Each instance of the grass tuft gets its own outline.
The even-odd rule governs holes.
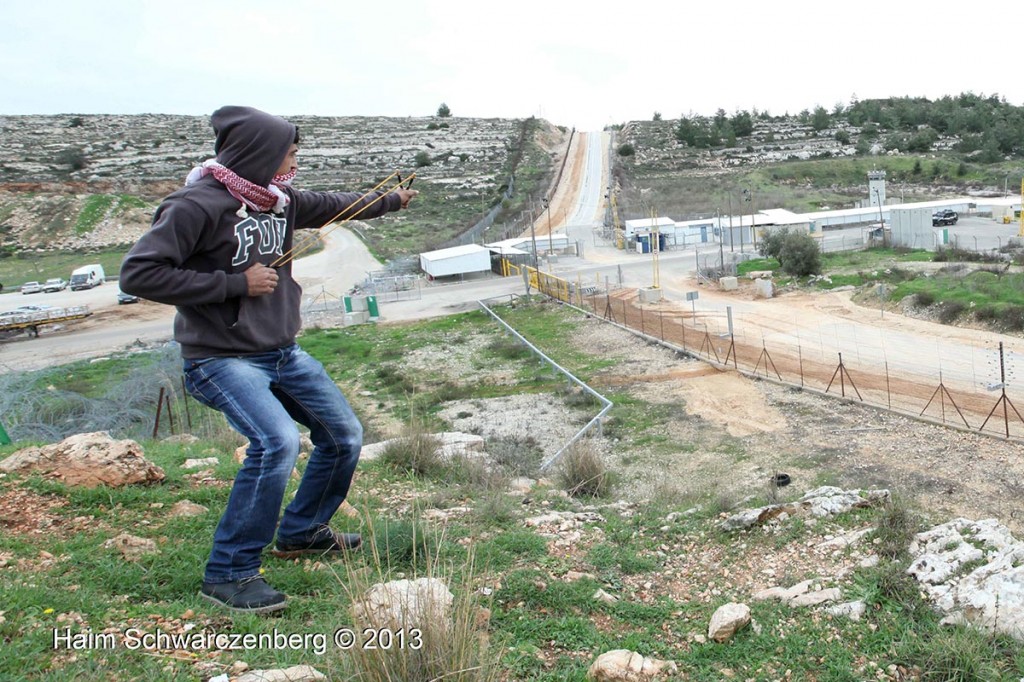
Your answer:
[[[451,680],[457,682],[487,682],[498,679],[497,654],[492,651],[487,630],[491,610],[480,598],[475,586],[476,573],[472,554],[461,566],[444,568],[434,547],[441,545],[441,538],[431,533],[431,540],[423,543],[423,556],[403,582],[392,581],[391,549],[378,543],[383,538],[392,538],[394,533],[373,533],[362,561],[350,559],[346,564],[346,574],[343,584],[352,604],[353,631],[360,634],[361,644],[338,653],[337,663],[343,673],[336,679],[355,679],[373,682],[416,682],[428,680]],[[386,602],[383,598],[386,582],[391,596]]]
[[[559,481],[563,488],[573,497],[581,497],[600,498],[610,496],[612,488],[612,480],[611,475],[599,453],[593,445],[581,440],[570,447],[563,457],[559,471]]]
[[[420,424],[412,423],[404,428],[402,435],[390,441],[385,447],[381,455],[382,461],[392,469],[426,478],[435,476],[445,468],[441,450],[441,441]]]

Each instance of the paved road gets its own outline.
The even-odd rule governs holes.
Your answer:
[[[118,306],[116,299],[118,289],[115,281],[90,290],[57,292],[24,295],[12,294],[0,296],[0,311],[28,304],[64,307],[87,304],[95,315],[83,323],[61,327],[46,327],[37,339],[23,335],[0,342],[0,373],[36,369],[68,362],[105,356],[116,351],[166,342],[171,339],[174,307],[148,302]],[[296,260],[294,268],[295,276],[304,287],[307,301],[328,292],[335,297],[342,295],[364,279],[367,271],[382,268],[353,233],[346,228],[337,228],[325,235],[325,249],[308,257]]]

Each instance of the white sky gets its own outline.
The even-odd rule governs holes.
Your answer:
[[[0,114],[109,113],[208,114],[223,104],[249,104],[276,114],[429,116],[445,101],[455,116],[517,118],[535,115],[585,131],[631,120],[649,120],[657,110],[667,120],[684,114],[757,109],[777,114],[871,98],[908,95],[934,98],[968,92],[1000,95],[1013,104],[1024,105],[1019,30],[1024,9],[1009,0],[973,3],[950,11],[918,1],[813,2],[808,0],[706,2],[697,5],[669,0],[562,0],[513,0],[503,3],[431,0],[351,3],[340,0],[226,0],[38,0],[8,4],[4,9],[0,61]]]

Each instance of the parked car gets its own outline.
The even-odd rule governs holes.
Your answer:
[[[63,278],[50,278],[42,286],[42,292],[55,292],[63,290],[69,285]]]
[[[941,210],[934,212],[932,218],[932,226],[948,225],[952,225],[956,224],[958,220],[958,216],[957,212],[950,209],[941,209]]]
[[[21,287],[21,293],[23,294],[40,293],[42,290],[42,285],[37,281],[32,281],[24,283]]]
[[[118,292],[117,297],[117,301],[119,305],[124,304],[129,304],[136,303],[140,301],[139,297],[119,291]]]

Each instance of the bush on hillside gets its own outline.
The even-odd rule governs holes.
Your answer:
[[[817,242],[808,233],[796,232],[785,236],[779,254],[778,259],[783,270],[790,275],[802,277],[821,273],[821,263],[820,252]]]

